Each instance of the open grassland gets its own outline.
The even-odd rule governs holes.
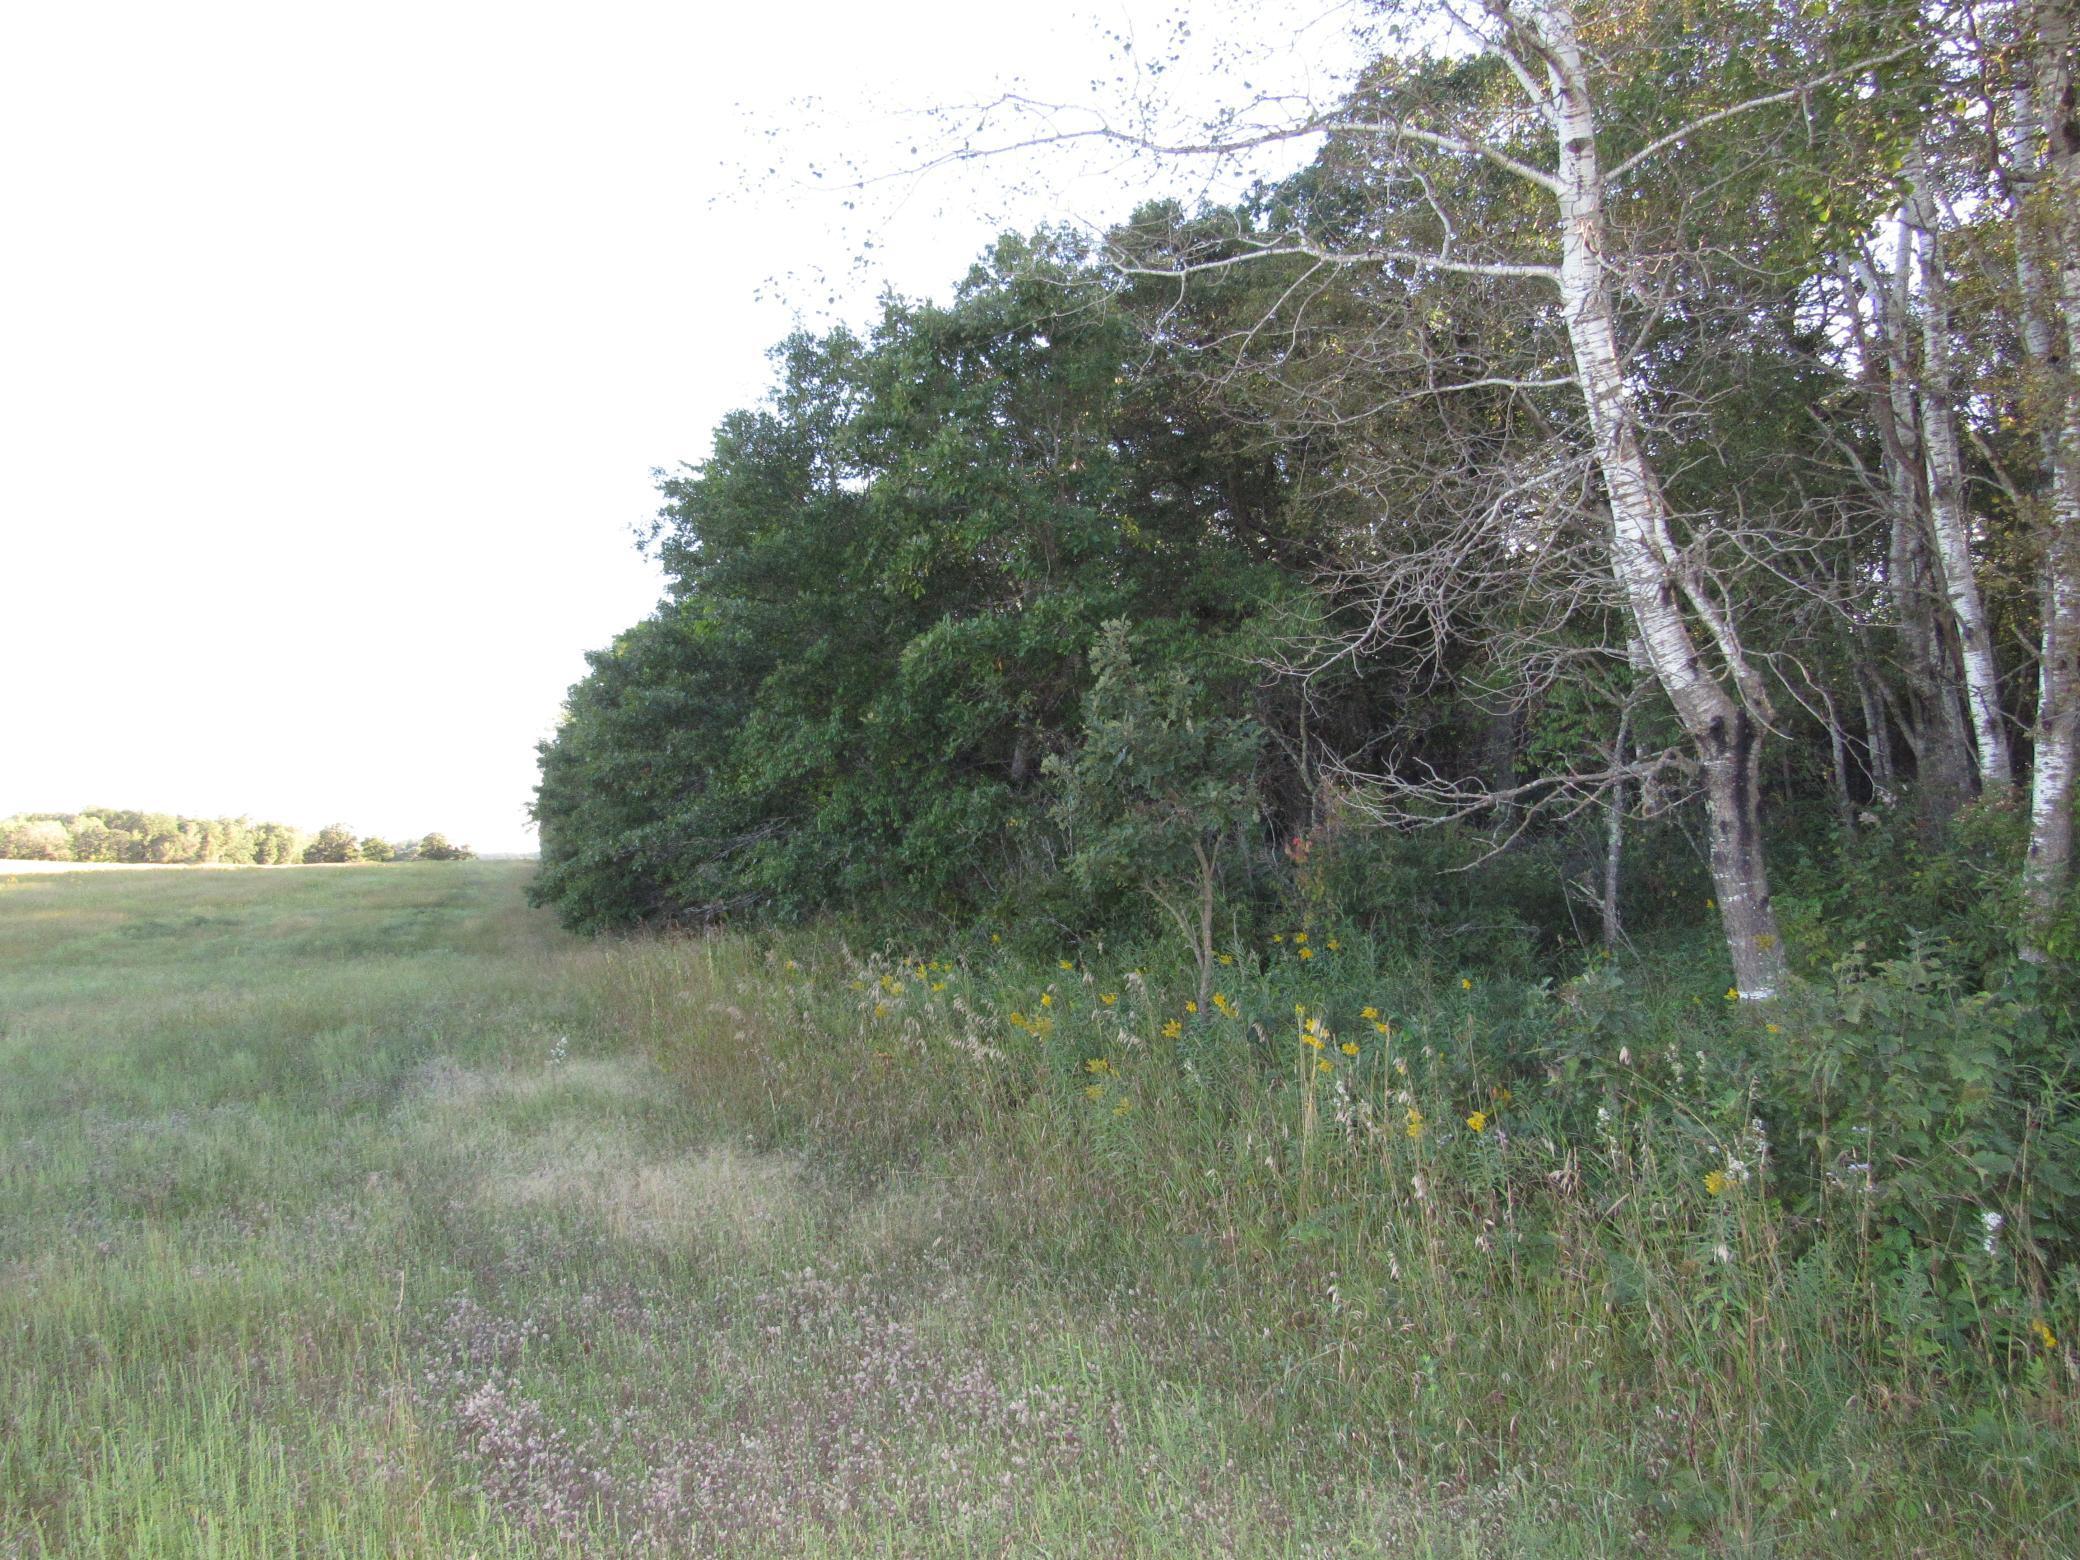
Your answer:
[[[0,1554],[924,1553],[1159,1554],[2072,1553],[2076,1524],[2070,1350],[1960,1373],[1866,1289],[1842,1248],[1790,1232],[1751,1186],[1713,1192],[1613,1141],[1633,1188],[1619,1206],[1583,1194],[1565,1146],[1523,1171],[1494,1130],[1517,1109],[1497,1093],[1479,1130],[1422,1107],[1423,1050],[1402,1073],[1369,1025],[1259,1055],[1260,1024],[1181,1021],[1183,996],[1127,969],[1036,967],[979,943],[874,959],[827,934],[583,944],[523,907],[524,862],[289,873],[79,875],[0,881]],[[1481,1020],[1480,993],[1440,978],[1441,995],[1381,990],[1380,1005],[1439,1035]]]

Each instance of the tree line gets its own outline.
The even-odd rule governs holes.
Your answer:
[[[474,859],[471,848],[452,844],[441,833],[430,833],[418,840],[393,843],[377,836],[358,837],[346,824],[332,824],[312,834],[289,825],[238,818],[198,818],[122,809],[94,809],[77,813],[24,813],[0,820],[0,859],[168,865],[191,864],[275,865],[284,864]]]
[[[1713,924],[1739,996],[1762,999],[1852,937],[1969,930],[1979,968],[2069,955],[2072,785],[2080,749],[2080,260],[2080,119],[2074,107],[2074,7],[2066,0],[1645,7],[1493,0],[1452,11],[1449,49],[1392,41],[1339,102],[1270,126],[1237,112],[1228,140],[1316,136],[1309,166],[1228,206],[1152,205],[1095,240],[1053,230],[1001,240],[944,303],[892,299],[871,326],[786,341],[768,403],[724,420],[707,461],[665,475],[651,544],[670,582],[660,610],[598,654],[541,759],[542,897],[575,926],[841,910],[1091,929],[1149,918],[1191,940],[1331,891],[1351,917],[1569,944]],[[1913,888],[1875,906],[1854,889],[1888,876]],[[1957,853],[1994,871],[1923,869]]]

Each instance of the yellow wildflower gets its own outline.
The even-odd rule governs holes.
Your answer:
[[[1425,1129],[1425,1119],[1419,1109],[1410,1106],[1406,1113],[1406,1134],[1412,1140],[1419,1140]]]
[[[1378,1020],[1380,1016],[1379,1010],[1374,1006],[1367,1005],[1361,1009],[1361,1018],[1368,1020]]]
[[[1088,1098],[1094,1101],[1101,1099],[1105,1092],[1103,1084],[1093,1084],[1085,1088],[1084,1092]]]
[[[1330,951],[1340,951],[1341,944],[1338,939],[1332,938],[1327,941],[1327,946]]]
[[[1773,1022],[1768,1022],[1765,1026],[1766,1032],[1772,1035],[1776,1035],[1781,1033],[1780,1026]]]
[[[799,969],[798,963],[792,959],[785,960],[784,968],[788,971],[795,971]]]
[[[1329,1072],[1333,1071],[1333,1065],[1327,1058],[1319,1058],[1316,1063],[1316,1069],[1320,1072]]]
[[[1235,962],[1233,954],[1223,953],[1218,956],[1218,962],[1224,966],[1232,966]]]
[[[1180,1020],[1172,1019],[1163,1024],[1161,1032],[1163,1037],[1169,1039],[1176,1039],[1180,1037],[1182,1032],[1182,1026]]]
[[[1737,1001],[1739,996],[1737,987],[1730,986],[1727,990],[1725,995],[1727,1001]]]
[[[1271,941],[1275,944],[1283,943],[1285,940],[1284,934],[1272,934]]]
[[[1722,1195],[1731,1184],[1728,1177],[1721,1171],[1713,1170],[1704,1177],[1704,1187],[1708,1194],[1714,1197]]]
[[[1073,971],[1075,967],[1073,961],[1065,959],[1059,961],[1059,968],[1065,971]]]
[[[884,1018],[888,1016],[889,1010],[888,1006],[884,1003],[876,1002],[874,1009],[874,1016],[877,1018]]]
[[[1376,1021],[1373,1025],[1375,1032],[1383,1036],[1388,1034],[1390,1029],[1390,1025],[1383,1021]]]
[[[1462,977],[1461,985],[1463,991],[1469,991],[1473,988],[1470,978]]]
[[[1341,1044],[1340,1049],[1344,1054],[1354,1057],[1360,1054],[1360,1047],[1356,1042],[1347,1040]]]
[[[1001,945],[1002,940],[1000,934],[993,932],[990,936],[990,942],[994,945]]]
[[[1100,998],[1101,1004],[1108,1007],[1113,1006],[1117,1000],[1117,993],[1101,993]]]
[[[1500,1106],[1506,1106],[1513,1102],[1513,1092],[1506,1086],[1499,1085],[1491,1088],[1491,1098]]]
[[[1299,958],[1303,960],[1311,960],[1314,956],[1314,949],[1304,947],[1299,950]]]
[[[947,988],[947,981],[941,980],[930,983],[930,992],[936,993],[942,992]]]
[[[1132,1108],[1131,1101],[1123,1099],[1116,1104],[1113,1114],[1117,1117],[1127,1116]]]
[[[1319,1035],[1312,1033],[1303,1033],[1301,1037],[1302,1043],[1318,1051],[1324,1048],[1324,1041]]]
[[[1466,1118],[1466,1124],[1470,1130],[1476,1133],[1482,1133],[1488,1123],[1488,1118],[1485,1112],[1477,1109]]]
[[[1309,940],[1309,934],[1303,931],[1295,934],[1292,939],[1295,945],[1305,945]]]
[[[2055,1334],[2045,1321],[2039,1318],[2032,1322],[2032,1329],[2046,1352],[2055,1349],[2058,1340]]]
[[[1112,1071],[1111,1065],[1108,1060],[1102,1058],[1088,1059],[1084,1065],[1087,1072],[1096,1075],[1108,1073]]]
[[[1199,1010],[1196,1000],[1188,1000],[1185,1004],[1185,1011],[1189,1014],[1196,1014]]]
[[[1054,1000],[1052,993],[1043,993],[1040,999],[1040,1003],[1043,1008],[1052,1007]]]

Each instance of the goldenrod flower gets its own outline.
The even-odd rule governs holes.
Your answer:
[[[1271,941],[1275,944],[1283,943],[1285,940],[1284,934],[1275,934],[1271,935]]]
[[[1052,993],[1043,993],[1040,999],[1040,1003],[1043,1008],[1052,1007],[1054,1000]]]
[[[992,932],[990,936],[990,942],[994,945],[1001,945],[1002,940],[1000,934]]]
[[[1309,934],[1303,931],[1295,934],[1292,939],[1295,945],[1305,945],[1309,940]]]
[[[1730,986],[1725,994],[1728,1001],[1737,1001],[1739,995],[1737,987]]]
[[[2054,1332],[2043,1319],[2039,1318],[2031,1322],[2032,1329],[2046,1352],[2055,1349],[2058,1340]]]
[[[1111,1065],[1108,1060],[1102,1058],[1088,1059],[1084,1065],[1087,1072],[1096,1075],[1106,1074],[1112,1071]]]
[[[1714,1170],[1704,1176],[1704,1187],[1708,1194],[1714,1197],[1722,1195],[1732,1183],[1722,1171]]]
[[[1233,954],[1223,953],[1218,956],[1218,962],[1224,966],[1232,966],[1235,962]]]
[[[874,1016],[877,1018],[884,1018],[888,1016],[889,1010],[888,1006],[884,1003],[876,1002],[874,1009]]]
[[[1462,977],[1461,985],[1463,991],[1469,991],[1473,988],[1470,978]]]
[[[1065,959],[1059,961],[1059,968],[1065,971],[1073,971],[1075,967],[1073,961]]]
[[[1299,957],[1303,960],[1311,960],[1314,956],[1314,949],[1302,947],[1299,951]]]
[[[1188,1000],[1185,1004],[1185,1011],[1189,1014],[1196,1014],[1199,1010],[1196,1000]]]
[[[1332,938],[1327,941],[1327,946],[1330,951],[1339,951],[1341,946],[1340,940]]]
[[[1161,1032],[1164,1038],[1173,1039],[1180,1038],[1182,1031],[1182,1026],[1179,1020],[1173,1019],[1166,1022],[1162,1027]]]
[[[1316,1067],[1317,1071],[1322,1072],[1329,1072],[1333,1071],[1333,1065],[1327,1058],[1321,1058],[1317,1060]]]
[[[1773,1036],[1781,1033],[1780,1026],[1773,1022],[1768,1022],[1765,1026],[1766,1032]]]
[[[1488,1123],[1488,1118],[1485,1112],[1477,1109],[1466,1118],[1466,1126],[1475,1133],[1482,1133]]]
[[[1425,1119],[1419,1109],[1411,1106],[1406,1113],[1406,1134],[1412,1140],[1419,1140],[1425,1129]]]
[[[1491,1088],[1491,1098],[1500,1106],[1506,1106],[1513,1102],[1513,1092],[1506,1086],[1498,1085]]]
[[[934,993],[943,992],[947,986],[947,982],[942,980],[931,983],[929,990]]]
[[[1380,1016],[1379,1010],[1374,1006],[1368,1005],[1361,1009],[1361,1018],[1368,1020],[1378,1020]]]
[[[1324,1048],[1324,1040],[1315,1033],[1303,1033],[1301,1037],[1302,1043],[1318,1051]]]
[[[1117,1000],[1117,993],[1101,993],[1100,998],[1101,1004],[1108,1007],[1113,1006]]]
[[[1116,1104],[1113,1115],[1120,1117],[1127,1115],[1131,1109],[1131,1101],[1123,1099]]]
[[[1103,1084],[1093,1084],[1085,1088],[1084,1092],[1088,1098],[1094,1101],[1101,1099],[1105,1092]]]
[[[1341,1044],[1340,1049],[1344,1054],[1354,1057],[1360,1054],[1360,1047],[1356,1042],[1347,1040]]]

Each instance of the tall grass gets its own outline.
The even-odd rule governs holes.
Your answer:
[[[1718,1096],[1734,1071],[1732,1025],[1672,970],[1633,969],[1626,1048],[1665,1038],[1609,1091],[1607,1131],[1581,1127],[1504,1058],[1537,1054],[1539,1025],[1601,1031],[1596,981],[1556,994],[1339,947],[1235,949],[1218,1014],[1185,1014],[1186,988],[1155,959],[1019,960],[984,941],[911,950],[851,947],[835,932],[580,944],[520,907],[525,866],[0,879],[0,1554],[926,1553],[2071,1553],[2075,1528],[2071,1345],[1964,1355],[1838,1221],[1794,1216]],[[1748,1177],[1707,1191],[1702,1173],[1733,1158]]]

